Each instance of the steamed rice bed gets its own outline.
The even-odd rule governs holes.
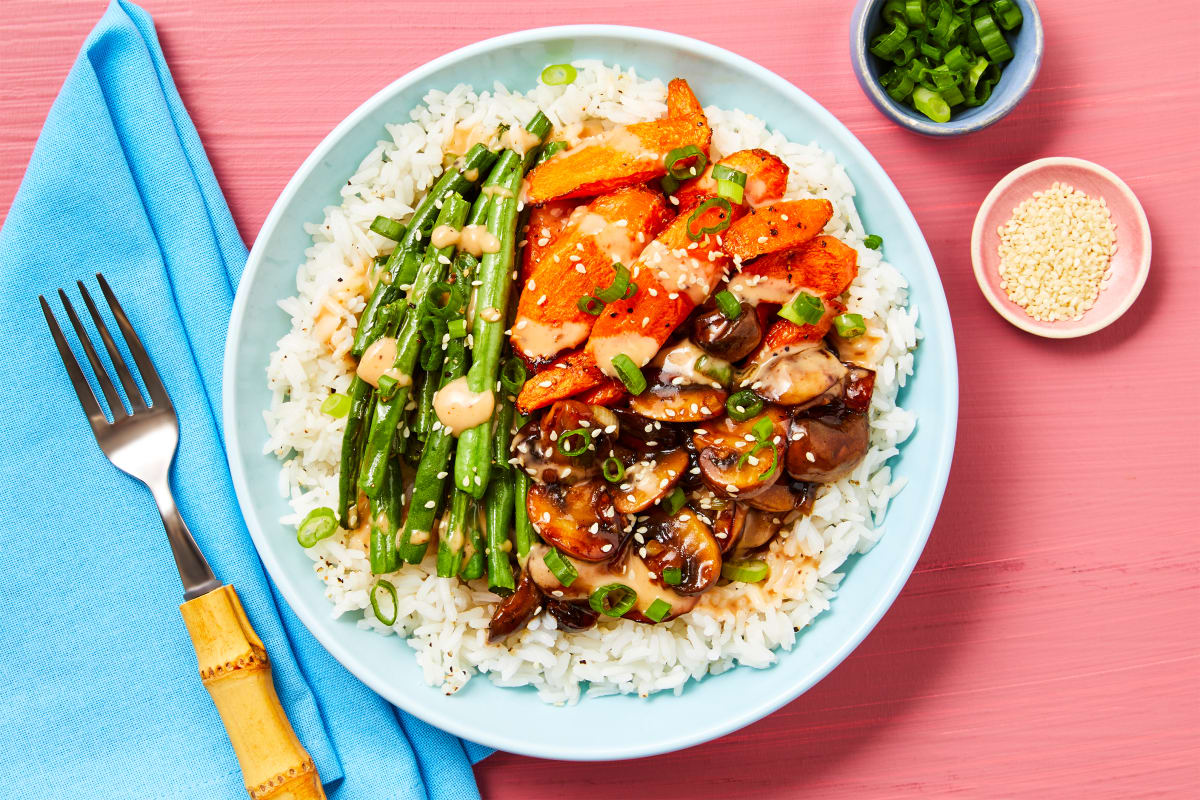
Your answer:
[[[818,146],[792,143],[750,113],[704,108],[713,130],[712,159],[745,148],[762,148],[777,154],[791,168],[786,199],[813,197],[831,200],[835,213],[824,230],[857,250],[860,272],[848,291],[848,309],[878,323],[877,376],[871,406],[871,449],[850,476],[821,488],[812,513],[778,535],[764,557],[771,567],[768,579],[758,584],[732,583],[709,590],[694,610],[666,624],[650,625],[608,618],[589,630],[569,634],[555,629],[553,617],[537,616],[525,630],[497,644],[487,644],[487,627],[498,599],[483,582],[435,577],[435,547],[422,562],[386,576],[397,588],[399,607],[394,626],[380,624],[370,606],[371,575],[366,550],[341,531],[308,550],[335,615],[353,614],[359,626],[407,637],[427,682],[454,694],[479,671],[501,686],[533,685],[547,703],[573,703],[586,694],[680,692],[687,681],[742,664],[762,668],[775,662],[777,648],[791,649],[800,631],[829,606],[844,575],[837,571],[852,553],[867,551],[882,534],[887,503],[902,487],[887,464],[915,426],[915,417],[894,403],[912,368],[917,339],[916,310],[907,306],[906,281],[878,252],[862,246],[866,234],[853,202],[854,188],[841,166]],[[323,223],[305,226],[314,241],[297,273],[297,294],[278,303],[293,324],[272,355],[267,376],[274,397],[265,416],[269,437],[264,449],[282,459],[278,488],[294,510],[280,521],[293,527],[315,507],[336,505],[338,464],[345,420],[325,416],[319,408],[330,393],[348,390],[355,362],[347,355],[367,293],[366,273],[376,255],[389,252],[394,243],[368,230],[377,214],[404,220],[441,172],[448,144],[461,144],[466,131],[521,125],[541,108],[559,130],[593,119],[614,126],[663,116],[666,85],[599,62],[577,61],[578,77],[571,85],[514,93],[499,84],[481,94],[466,85],[428,93],[408,122],[386,126],[391,139],[379,142],[341,188],[342,205],[327,207]]]

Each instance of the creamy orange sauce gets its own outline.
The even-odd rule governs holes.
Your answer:
[[[478,258],[487,253],[496,253],[500,251],[500,241],[496,236],[488,232],[484,225],[466,225],[461,230],[445,225],[434,228],[431,235],[431,242],[434,247],[441,248],[457,245],[463,250]]]
[[[581,235],[591,237],[598,250],[611,262],[619,262],[627,265],[632,263],[643,247],[636,240],[636,231],[631,231],[627,220],[611,221],[599,214],[589,211],[586,206],[581,206],[573,211],[567,223],[568,227],[575,227]]]
[[[522,318],[514,327],[511,337],[514,344],[524,355],[532,359],[548,358],[556,354],[566,347],[572,346],[586,338],[590,328],[585,322],[567,322],[556,325],[550,325]]]
[[[623,333],[604,337],[592,337],[589,341],[588,348],[593,355],[599,368],[607,375],[616,377],[617,373],[612,364],[612,359],[619,354],[625,354],[639,367],[646,365],[653,359],[659,348],[658,341],[650,337],[634,333]]]
[[[874,316],[866,319],[866,332],[853,339],[845,339],[838,335],[836,330],[832,330],[828,337],[843,362],[870,369],[875,369],[880,359],[885,332],[881,323]]]
[[[433,406],[438,419],[444,427],[448,429],[453,436],[458,436],[464,431],[490,421],[494,408],[494,395],[491,391],[474,392],[469,389],[466,375],[452,381],[443,387],[434,395]]]
[[[539,146],[541,142],[540,138],[521,127],[511,127],[501,137],[501,144],[505,147],[523,155],[532,149]]]
[[[712,290],[709,280],[710,268],[692,255],[699,251],[683,248],[672,250],[659,240],[655,240],[647,244],[640,257],[640,264],[653,272],[668,292],[676,292],[687,295],[696,306],[702,303]]]
[[[734,276],[729,282],[728,289],[739,299],[756,305],[762,302],[784,304],[796,294],[797,289],[786,279],[777,277],[741,272]]]
[[[453,130],[449,139],[443,147],[443,151],[460,155],[464,154],[477,144],[481,143],[489,144],[494,136],[494,132],[485,131],[476,124],[468,127],[456,126]]]
[[[397,353],[397,343],[394,337],[381,337],[366,348],[356,370],[358,377],[372,386],[377,387],[381,376],[387,375],[395,379],[400,386],[406,386],[411,384],[411,378],[395,370],[394,365]]]
[[[749,386],[768,399],[788,405],[803,403],[820,395],[832,387],[846,375],[846,367],[818,342],[777,349],[766,355],[760,365],[741,381],[741,386]]]
[[[696,361],[702,357],[707,357],[715,367],[729,363],[707,354],[688,339],[686,339],[671,347],[660,351],[650,364],[660,368],[664,379],[669,381],[674,378],[681,378],[684,385],[694,385],[711,386],[715,388],[724,388],[720,382],[696,370]]]

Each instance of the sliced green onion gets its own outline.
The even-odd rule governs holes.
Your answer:
[[[898,67],[890,70],[880,77],[881,84],[890,96],[898,102],[902,102],[910,96],[915,86],[913,78],[904,70]]]
[[[298,527],[297,536],[298,543],[305,548],[311,548],[319,541],[332,535],[337,530],[337,519],[333,509],[326,507],[319,507],[309,512]]]
[[[972,55],[967,48],[962,45],[958,45],[946,53],[944,57],[944,65],[952,70],[959,71],[963,71],[969,68],[973,60]]]
[[[933,44],[928,42],[922,42],[919,46],[920,53],[925,57],[939,62],[943,60],[945,51]]]
[[[790,301],[780,308],[778,315],[798,325],[814,324],[820,321],[824,313],[824,304],[821,298],[804,291],[800,291]]]
[[[542,83],[549,86],[568,85],[575,81],[577,76],[577,70],[569,63],[563,64],[556,64],[548,66],[541,72],[540,79]]]
[[[466,299],[459,285],[439,281],[429,288],[421,301],[420,310],[422,315],[429,314],[441,319],[447,320],[459,315]]]
[[[895,19],[892,23],[895,27],[889,32],[875,37],[870,46],[870,52],[881,58],[888,59],[893,55],[907,37],[909,30],[907,25],[903,20]]]
[[[611,362],[619,378],[631,394],[640,395],[647,387],[647,382],[641,370],[629,356],[622,353],[613,357]]]
[[[637,600],[637,594],[632,588],[623,584],[615,583],[602,586],[595,590],[589,598],[589,605],[595,611],[611,617],[621,617],[633,608]]]
[[[528,373],[522,361],[515,356],[509,358],[504,364],[500,372],[500,380],[502,388],[510,395],[519,394],[528,377]]]
[[[898,67],[903,67],[912,62],[918,51],[918,46],[912,39],[905,39],[893,54],[890,60]]]
[[[906,20],[906,11],[905,0],[886,0],[882,10],[882,17],[885,22],[892,23],[898,20],[902,21]]]
[[[728,228],[732,220],[732,207],[727,199],[721,197],[713,197],[704,201],[693,211],[686,224],[686,232],[689,238],[698,242],[706,234],[720,233]],[[709,208],[720,207],[724,213],[722,219],[713,225],[694,231],[692,226]]]
[[[545,144],[538,156],[536,164],[539,165],[543,163],[564,150],[568,149],[568,145],[565,141],[557,140]]]
[[[586,452],[591,441],[588,428],[578,428],[566,432],[559,435],[557,442],[557,448],[560,453],[569,457],[576,457],[582,455]],[[568,440],[574,437],[579,437],[581,443],[576,447],[572,447],[567,444]]]
[[[751,390],[745,389],[732,395],[727,399],[726,406],[728,416],[738,422],[749,420],[760,413],[764,406],[764,400]]]
[[[742,455],[736,463],[736,467],[739,469],[762,450],[767,449],[771,450],[771,461],[767,469],[759,475],[759,480],[764,481],[770,478],[774,473],[778,465],[779,448],[775,442],[759,441],[752,449]]]
[[[951,116],[950,107],[938,92],[929,90],[922,86],[918,86],[914,90],[912,97],[915,108],[935,122],[948,122]]]
[[[975,17],[973,24],[978,35],[989,58],[994,62],[1001,62],[1013,58],[1013,53],[1002,33],[991,14],[984,12]]]
[[[756,440],[761,443],[768,441],[774,430],[774,426],[772,420],[768,417],[764,416],[755,422],[751,429],[751,431]]]
[[[556,549],[552,548],[543,555],[544,564],[551,572],[563,587],[568,587],[579,577],[576,568]]]
[[[906,21],[911,26],[919,25],[925,23],[925,4],[924,0],[906,0],[905,9]]]
[[[377,397],[384,402],[390,401],[398,386],[398,382],[395,377],[387,374],[383,374],[379,376],[377,384]]]
[[[656,598],[642,614],[656,623],[660,622],[667,616],[671,609],[671,605],[660,598]]]
[[[722,314],[729,320],[735,320],[739,318],[742,312],[742,308],[741,304],[736,297],[729,290],[722,290],[717,292],[714,298],[717,305]]]
[[[870,249],[875,250],[879,249],[883,242],[882,238],[874,233],[864,238],[864,246]]]
[[[370,593],[371,605],[375,616],[379,622],[390,627],[395,624],[398,617],[398,599],[396,587],[388,580],[380,578],[372,588]],[[378,600],[378,591],[382,587],[390,597],[392,609],[390,618],[385,617],[381,611]]]
[[[682,569],[678,567],[667,567],[662,572],[662,578],[663,582],[669,585],[679,585],[682,581]]]
[[[441,368],[444,359],[445,353],[439,336],[439,340],[430,340],[423,343],[419,355],[419,362],[421,369],[431,373]]]
[[[594,298],[605,304],[618,301],[626,298],[626,293],[630,284],[629,280],[630,274],[628,269],[618,261],[612,265],[615,272],[612,283],[607,287],[593,292]]]
[[[668,174],[661,179],[660,185],[664,193],[670,195],[675,193],[680,187],[680,181]]]
[[[603,311],[605,304],[597,298],[589,295],[580,298],[576,306],[582,311],[592,316],[599,316]]]
[[[602,473],[605,480],[611,483],[618,483],[625,478],[626,470],[624,465],[617,457],[607,457],[602,465]]]
[[[350,410],[352,401],[350,397],[346,395],[338,393],[334,393],[328,396],[319,408],[321,412],[336,419],[346,417]]]
[[[673,517],[686,503],[687,499],[685,494],[681,487],[677,486],[661,501],[661,504],[668,515]]]
[[[460,318],[451,320],[447,323],[448,333],[452,339],[464,338],[467,333],[467,328],[465,319]]]
[[[712,170],[712,178],[717,181],[718,195],[727,199],[734,204],[742,204],[744,197],[744,189],[746,185],[747,177],[746,173],[717,163]]]
[[[370,230],[394,241],[399,241],[404,238],[406,229],[405,225],[396,220],[380,215],[373,220],[370,226]]]
[[[844,313],[834,318],[833,323],[838,335],[845,339],[852,339],[864,334],[866,331],[866,325],[863,316],[859,314]]]
[[[1022,24],[1023,16],[1020,10],[1012,0],[996,0],[989,5],[992,12],[1001,27],[1010,31]]]
[[[693,367],[696,372],[712,379],[727,388],[732,381],[733,375],[732,365],[726,361],[703,355],[698,357],[694,363]]]
[[[708,161],[707,157],[695,144],[670,150],[663,161],[669,175],[679,181],[683,181],[701,174],[707,165]],[[682,163],[694,159],[693,163],[689,164]]]
[[[727,562],[722,565],[721,571],[722,577],[732,581],[750,583],[756,583],[761,581],[769,575],[769,567],[766,562],[759,560],[751,560],[739,562]]]
[[[638,289],[638,285],[634,282],[630,282],[627,287],[626,290],[620,299],[624,300],[629,299],[635,295]]]

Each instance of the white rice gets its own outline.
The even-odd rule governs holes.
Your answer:
[[[584,694],[680,692],[686,682],[742,664],[762,668],[775,662],[777,648],[792,649],[800,631],[829,606],[844,575],[838,571],[850,554],[867,551],[883,533],[882,521],[889,501],[902,487],[887,464],[914,428],[916,417],[895,404],[897,393],[913,370],[913,351],[919,338],[916,309],[907,307],[907,284],[899,272],[863,244],[865,232],[854,205],[855,190],[842,167],[818,146],[792,143],[753,115],[711,107],[705,109],[713,128],[713,157],[756,146],[777,153],[791,168],[787,198],[820,197],[831,200],[836,212],[825,230],[857,249],[860,271],[849,292],[849,311],[878,319],[883,334],[871,412],[871,449],[853,475],[823,488],[810,515],[779,536],[769,550],[770,576],[763,584],[732,584],[708,592],[694,611],[664,625],[605,620],[588,632],[562,633],[548,615],[532,620],[527,630],[499,644],[487,644],[487,626],[498,598],[482,584],[435,577],[433,546],[424,562],[388,575],[399,595],[396,625],[384,627],[371,611],[369,590],[373,582],[364,548],[341,532],[308,550],[335,615],[353,614],[359,626],[407,637],[428,683],[456,693],[479,671],[501,686],[533,685],[547,703],[574,703]],[[292,330],[278,342],[267,373],[274,400],[264,414],[270,436],[263,449],[282,459],[278,488],[295,510],[281,521],[293,526],[314,507],[336,505],[338,460],[344,423],[318,410],[331,391],[346,392],[353,363],[346,357],[357,316],[364,306],[364,273],[371,260],[393,244],[368,230],[375,215],[404,218],[441,171],[445,147],[456,127],[521,125],[540,108],[558,126],[595,118],[617,125],[665,114],[665,84],[599,62],[577,61],[578,76],[573,85],[513,93],[500,85],[480,93],[465,85],[429,93],[408,122],[386,126],[390,139],[379,142],[341,189],[342,205],[327,207],[323,223],[306,226],[314,241],[297,273],[297,294],[278,303],[292,319]]]

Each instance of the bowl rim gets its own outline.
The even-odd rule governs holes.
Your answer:
[[[988,303],[1000,316],[1019,329],[1044,338],[1061,339],[1076,338],[1092,334],[1112,324],[1130,308],[1140,294],[1148,277],[1151,260],[1151,236],[1147,216],[1135,193],[1119,176],[1101,165],[1076,157],[1055,156],[1038,159],[1017,167],[998,181],[985,198],[976,214],[971,236],[971,260],[976,282]],[[1018,180],[1033,173],[1050,172],[1063,167],[1071,167],[1088,171],[1100,177],[1128,202],[1133,209],[1144,243],[1134,276],[1134,281],[1119,304],[1106,314],[1089,321],[1085,313],[1086,324],[1069,328],[1059,327],[1057,323],[1041,321],[1008,307],[987,280],[988,269],[985,264],[983,242],[987,221],[1003,194]]]
[[[937,320],[931,325],[944,332],[944,344],[938,351],[945,373],[943,382],[932,390],[946,412],[935,424],[942,434],[933,446],[934,465],[927,475],[929,490],[922,503],[913,508],[911,543],[863,608],[861,622],[842,637],[840,645],[825,653],[800,677],[781,682],[779,692],[754,705],[748,705],[697,725],[683,727],[675,737],[635,746],[591,741],[586,749],[550,750],[472,726],[462,715],[412,701],[404,692],[360,668],[359,660],[345,642],[330,632],[327,616],[309,612],[301,598],[300,580],[311,580],[311,575],[295,576],[284,569],[258,519],[243,464],[243,453],[260,450],[256,441],[247,450],[237,431],[236,391],[223,391],[222,410],[226,452],[241,512],[264,567],[295,614],[323,647],[362,683],[394,705],[447,732],[479,744],[514,753],[551,759],[612,760],[651,756],[707,742],[751,724],[795,699],[824,678],[861,643],[895,601],[924,549],[942,503],[953,458],[958,423],[958,371],[953,329],[941,279],[927,287],[934,302],[919,309],[923,319]],[[223,386],[234,386],[243,319],[246,315],[251,285],[264,264],[266,246],[303,181],[349,130],[397,93],[446,66],[479,55],[541,40],[577,37],[611,37],[669,47],[738,67],[801,106],[837,137],[840,145],[872,172],[902,225],[915,231],[915,262],[928,264],[930,273],[937,278],[936,263],[912,212],[888,174],[852,132],[826,108],[784,78],[745,57],[703,41],[678,34],[632,26],[583,24],[535,28],[491,37],[448,52],[395,79],[354,109],[323,138],[290,178],[267,215],[251,249],[236,292],[226,341]]]
[[[867,41],[867,32],[871,15],[884,0],[858,0],[851,17],[850,32],[851,61],[859,85],[875,107],[889,119],[912,131],[931,137],[949,137],[977,132],[997,123],[1017,107],[1025,97],[1036,80],[1043,61],[1045,38],[1040,12],[1034,0],[1014,0],[1027,11],[1026,18],[1033,23],[1034,41],[1031,46],[1034,56],[1031,67],[1022,75],[1013,95],[1007,102],[995,106],[991,111],[967,122],[957,122],[952,118],[948,123],[937,123],[918,115],[917,111],[909,111],[891,98],[871,76],[868,60],[870,56]]]

